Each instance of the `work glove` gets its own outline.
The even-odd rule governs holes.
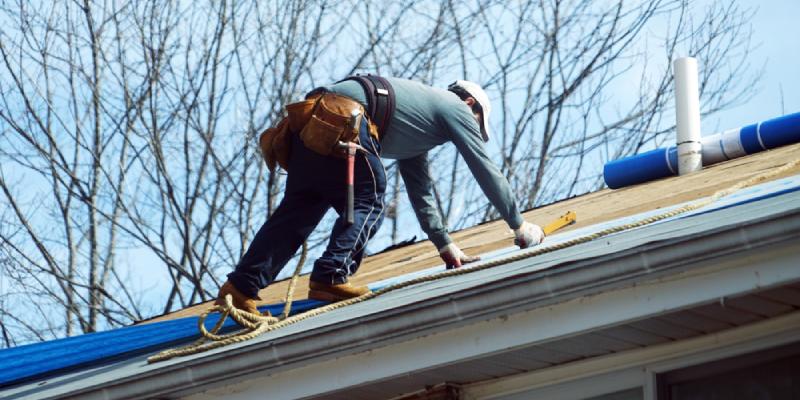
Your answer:
[[[535,224],[524,221],[520,227],[514,230],[515,236],[514,244],[523,249],[528,247],[537,245],[543,241],[545,235],[541,227]]]
[[[445,263],[447,269],[459,268],[463,265],[472,262],[477,261],[481,258],[476,256],[475,257],[467,256],[455,243],[451,243],[439,249],[440,256]]]

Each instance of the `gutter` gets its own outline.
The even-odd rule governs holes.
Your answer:
[[[439,297],[432,298],[382,312],[347,320],[309,331],[304,331],[267,341],[256,339],[248,345],[233,347],[194,358],[176,360],[140,374],[57,395],[63,397],[100,398],[104,399],[170,397],[192,393],[210,387],[272,374],[409,340],[447,328],[451,329],[479,321],[539,308],[576,298],[603,292],[687,270],[699,262],[756,250],[771,245],[791,243],[800,237],[800,209],[796,208],[728,225],[639,245],[618,252],[585,259],[560,262],[556,260],[540,263],[546,269],[525,273]],[[555,259],[563,258],[565,254],[581,254],[601,245],[627,239],[629,234],[623,233],[578,246],[549,254]],[[669,232],[690,229],[696,225],[709,225],[709,221],[696,221],[700,216],[667,222],[676,228]],[[776,200],[797,204],[800,197],[796,192],[759,202],[768,211]],[[712,214],[729,216],[734,221],[741,212],[734,207]],[[499,268],[533,266],[536,259],[526,259]],[[636,232],[659,228],[648,226]]]

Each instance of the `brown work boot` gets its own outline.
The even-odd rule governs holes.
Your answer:
[[[335,302],[360,296],[370,292],[369,288],[365,286],[354,286],[349,283],[337,284],[326,284],[313,281],[309,281],[309,299],[331,302]]]
[[[230,281],[226,281],[220,289],[215,305],[225,305],[225,296],[229,294],[232,296],[232,302],[235,308],[258,315],[262,315],[258,310],[256,304],[256,300],[259,298],[250,298],[241,293]],[[270,316],[269,310],[263,315]]]

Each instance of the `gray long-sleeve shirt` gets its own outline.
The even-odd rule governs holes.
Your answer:
[[[453,142],[486,196],[497,209],[512,229],[519,227],[523,221],[508,182],[497,167],[488,156],[482,140],[479,126],[468,106],[454,93],[405,79],[387,78],[396,93],[396,106],[389,130],[381,140],[382,158],[397,159],[400,172],[406,187],[409,198],[422,228],[438,249],[452,242],[450,238],[435,200],[427,156],[428,151],[446,142]],[[327,87],[331,91],[351,98],[366,106],[366,96],[361,86],[355,81],[349,80]]]

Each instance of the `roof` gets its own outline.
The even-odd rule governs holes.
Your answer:
[[[526,220],[543,226],[569,210],[577,212],[577,223],[559,232],[564,233],[648,211],[655,210],[701,198],[772,168],[780,166],[797,158],[800,144],[795,144],[718,164],[693,175],[663,179],[646,184],[616,190],[606,189],[579,196],[527,211],[523,215]],[[354,284],[362,285],[442,265],[436,250],[427,240],[415,244],[365,258],[357,274],[350,279]],[[507,248],[513,240],[513,234],[501,219],[452,233],[453,240],[469,255],[482,254]],[[272,304],[284,300],[289,281],[285,280],[273,284],[260,292],[261,304]],[[209,301],[144,322],[160,321],[200,314],[211,305]],[[308,276],[303,276],[298,282],[295,298],[307,298]],[[799,173],[800,167],[773,178],[777,179]]]
[[[412,338],[435,338],[435,331],[471,329],[485,320],[524,314],[548,306],[671,275],[684,273],[700,259],[733,257],[739,252],[792,243],[800,231],[800,171],[790,170],[776,180],[740,192],[703,210],[584,244],[470,274],[417,285],[299,323],[243,343],[203,354],[147,365],[142,354],[186,338],[196,320],[189,318],[141,325],[108,332],[0,351],[0,361],[18,360],[20,355],[42,354],[46,347],[51,359],[76,359],[83,346],[122,350],[105,355],[105,364],[78,368],[70,372],[62,372],[47,381],[20,385],[1,391],[2,395],[47,397],[68,395],[151,396],[197,389],[215,382],[233,382],[252,378],[242,375],[244,365],[257,366],[259,373],[285,374],[338,358],[355,356],[369,349],[398,347]],[[793,159],[800,146],[795,145],[726,163],[697,174],[617,191],[596,192],[526,213],[526,219],[543,224],[566,209],[577,211],[580,225],[548,238],[550,244],[659,211],[708,194]],[[440,269],[430,245],[418,244],[368,258],[357,278],[380,286],[409,273],[425,274]],[[482,253],[486,262],[517,251],[508,247],[511,236],[500,223],[488,223],[453,235],[471,253]],[[414,360],[417,364],[433,368],[448,357],[465,362],[470,352],[461,348],[453,354],[436,353],[436,360]],[[783,275],[767,279],[770,271],[761,271],[765,278],[758,284],[766,288],[800,278],[782,270]],[[683,296],[671,300],[670,312],[708,300]],[[753,282],[731,280],[731,285],[718,290],[728,290],[740,283],[739,295],[745,296]],[[589,317],[596,329],[612,327],[615,315],[599,320]],[[261,297],[273,302],[284,291],[279,287],[264,292]],[[73,352],[59,358],[51,351],[68,343]],[[492,340],[494,346],[511,346],[518,338]],[[528,364],[505,368],[507,373],[534,368]],[[136,338],[142,339],[138,349],[125,348]],[[779,258],[784,254],[773,250],[761,256]],[[352,385],[369,388],[369,377]],[[383,371],[384,375],[403,374],[401,365],[397,370]],[[702,238],[701,244],[686,245],[691,238]],[[720,294],[701,290],[698,296],[712,296]],[[486,348],[484,354],[499,352],[503,348]],[[550,341],[566,333],[550,332]],[[642,317],[620,316],[622,322]],[[27,364],[41,365],[41,357]],[[784,269],[781,259],[773,262]],[[447,345],[440,343],[438,349],[447,349]],[[633,310],[653,313],[651,309]]]

